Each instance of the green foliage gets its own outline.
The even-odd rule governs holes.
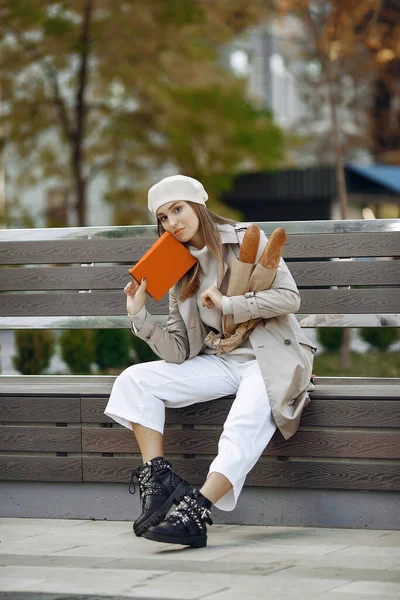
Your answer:
[[[18,330],[15,334],[15,340],[17,353],[13,358],[14,367],[20,372],[25,375],[34,375],[43,373],[49,366],[55,351],[55,336],[53,332],[49,330]]]
[[[77,207],[78,223],[84,225],[84,209],[88,186],[98,174],[104,175],[104,195],[112,202],[121,203],[121,195],[136,191],[130,214],[118,206],[127,222],[147,219],[145,190],[149,187],[148,171],[166,165],[203,181],[209,194],[211,210],[235,217],[233,211],[218,204],[219,193],[229,187],[235,175],[246,170],[276,168],[282,156],[282,134],[267,111],[259,110],[247,99],[245,82],[222,65],[222,47],[248,28],[257,25],[267,13],[269,4],[254,0],[236,0],[232,2],[201,2],[194,0],[131,1],[115,0],[111,3],[44,0],[5,0],[2,5],[0,24],[0,84],[4,109],[0,117],[0,128],[23,166],[12,183],[22,188],[55,177],[59,185],[69,187],[73,196],[71,204]]]
[[[359,333],[361,338],[375,348],[381,350],[387,350],[398,338],[398,332],[397,328],[383,327],[363,327],[365,328],[360,328]]]
[[[91,366],[95,359],[96,351],[95,353],[94,334],[92,330],[76,329],[78,330],[64,330],[59,339],[62,360],[67,364],[72,374],[91,374]]]
[[[326,376],[337,377],[349,376],[350,377],[398,377],[400,370],[400,356],[398,352],[371,351],[364,353],[351,352],[351,366],[349,370],[344,373],[340,363],[340,351],[326,352],[316,355],[313,370],[316,375],[322,377]]]
[[[156,360],[160,360],[160,358],[154,353],[146,342],[135,335],[131,334],[131,343],[134,350],[137,363],[148,362]]]
[[[337,350],[341,347],[343,339],[343,329],[334,327],[321,327],[317,329],[317,338],[318,342],[322,345],[324,349],[333,351]]]
[[[132,347],[130,341],[131,334],[130,331],[121,329],[99,329],[94,332],[95,356],[95,362],[102,371],[109,368],[115,369],[122,367],[126,367],[132,364],[131,356],[132,352]]]

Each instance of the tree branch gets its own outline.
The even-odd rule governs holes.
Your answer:
[[[71,140],[73,139],[73,132],[67,110],[65,101],[61,93],[56,70],[51,63],[42,56],[37,47],[29,44],[19,36],[13,27],[9,25],[8,28],[11,33],[15,36],[18,42],[22,47],[30,56],[42,69],[44,72],[46,79],[50,81],[54,96],[54,101],[58,110],[62,128],[66,136]]]
[[[138,168],[138,164],[134,161],[119,159],[111,158],[109,159],[105,159],[104,161],[100,161],[96,164],[91,167],[86,178],[88,182],[93,180],[100,172],[109,167],[128,167],[136,169]]]
[[[81,40],[81,50],[82,48],[81,61],[78,76],[78,87],[76,95],[76,103],[75,107],[76,115],[76,128],[75,132],[77,140],[82,140],[84,136],[85,120],[85,93],[87,86],[88,62],[90,41],[89,32],[90,23],[93,4],[93,0],[87,0],[85,8]]]

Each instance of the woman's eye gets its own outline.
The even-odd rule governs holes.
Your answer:
[[[176,206],[175,211],[180,211],[181,209],[181,207],[177,207]]]

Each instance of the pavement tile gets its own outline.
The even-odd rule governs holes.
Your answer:
[[[71,542],[53,541],[44,541],[42,538],[39,542],[35,537],[4,544],[0,544],[0,555],[5,553],[10,554],[19,554],[46,555],[57,551],[71,549],[75,544]]]
[[[233,553],[231,549],[209,547],[202,549],[194,549],[177,545],[173,546],[149,541],[144,538],[136,538],[133,534],[132,537],[115,541],[110,541],[106,540],[100,545],[83,545],[58,551],[56,556],[92,556],[116,558],[132,558],[145,556],[153,560],[166,559],[176,561],[182,560],[183,555],[186,559],[189,554],[196,554],[196,561],[210,561]]]
[[[0,592],[12,592],[29,591],[34,585],[41,584],[44,580],[37,578],[32,578],[28,579],[20,580],[14,577],[6,577],[0,576]]]
[[[227,560],[223,561],[200,561],[195,559],[194,550],[192,553],[193,559],[182,559],[179,561],[170,561],[166,559],[160,559],[157,563],[157,568],[167,571],[180,572],[192,572],[209,574],[210,573],[232,573],[233,570],[242,574],[252,575],[253,574],[264,575],[284,569],[288,566],[284,563],[272,563],[269,565],[243,563],[237,568],[233,569],[231,561]],[[154,561],[145,558],[132,560],[119,558],[110,562],[100,564],[97,568],[104,569],[112,568],[125,569],[131,569],[133,566],[138,569],[147,569],[154,568]]]
[[[19,565],[26,566],[56,566],[63,567],[86,568],[94,568],[99,567],[105,563],[110,563],[110,557],[60,557],[56,555],[17,555],[5,554],[0,556],[0,566],[15,566]],[[131,566],[132,568],[132,561],[130,561]]]
[[[350,546],[344,549],[332,550],[332,553],[336,553],[336,556],[352,556],[356,554],[361,557],[370,557],[375,558],[384,557],[389,555],[391,558],[395,558],[400,559],[400,547],[393,547],[389,546],[385,547],[374,546],[358,544],[359,545]]]
[[[205,600],[223,597],[232,598],[234,593],[237,597],[246,598],[256,598],[260,599],[269,598],[276,599],[279,595],[288,598],[310,598],[310,596],[320,594],[339,585],[343,585],[347,580],[316,580],[305,578],[296,583],[295,591],[289,588],[285,578],[284,572],[266,576],[260,576],[254,575],[250,578],[242,575],[222,575],[210,574],[205,578],[197,574],[187,574],[184,578],[181,573],[167,575],[161,579],[148,582],[138,590],[138,595],[145,595],[149,597],[162,598],[163,589],[166,595],[173,592],[174,587],[170,588],[170,584],[175,587],[177,593],[176,598],[196,598],[200,596],[199,589],[201,589],[201,598]],[[217,589],[213,593],[205,591],[204,584],[215,585]],[[189,596],[181,595],[180,590],[182,585],[185,589],[189,586]],[[158,589],[158,584],[162,584],[162,588]]]
[[[306,592],[315,593],[324,593],[339,586],[345,585],[351,581],[342,576],[341,578],[337,577],[317,579],[313,577],[298,577],[295,581],[287,577],[288,570],[284,570],[267,576],[264,579],[266,589],[284,593],[290,588],[292,592],[301,593],[305,594]],[[289,579],[290,583],[288,584]]]
[[[315,595],[307,592],[306,596],[300,596],[292,591],[288,590],[284,593],[278,593],[273,590],[263,589],[261,593],[260,590],[249,590],[244,594],[243,590],[236,590],[232,588],[229,588],[216,593],[202,597],[201,600],[245,600],[270,600],[324,600],[324,596],[319,594]]]
[[[392,532],[384,534],[379,540],[378,545],[384,547],[391,546],[396,547],[400,547],[400,531],[396,531],[398,532]]]
[[[309,545],[293,544],[289,546],[279,544],[264,547],[266,550],[275,554],[277,558],[283,558],[289,555],[305,555],[309,556],[311,554],[321,556],[330,554],[332,552],[337,552],[341,550],[344,550],[348,547],[344,545],[323,545],[315,544],[311,546]],[[247,545],[243,548],[243,552],[255,552],[255,546],[258,546],[256,552],[263,552],[263,545],[252,543]]]
[[[23,540],[38,536],[38,532],[32,532],[28,533],[21,530],[6,529],[0,528],[0,543],[6,543]]]
[[[210,528],[208,548],[198,549],[152,542],[134,535],[131,522],[28,519],[0,519],[0,580],[0,599],[19,600],[58,600],[72,594],[75,600],[93,600],[125,598],[175,600],[257,600],[379,600],[400,596],[400,531],[305,528],[269,526],[216,525]]]
[[[383,597],[379,594],[374,594],[376,593],[365,595],[367,594],[349,593],[345,593],[335,590],[329,592],[329,596],[325,596],[319,600],[383,600]],[[304,600],[309,600],[308,598]]]
[[[352,563],[348,563],[348,568],[322,567],[320,565],[313,567],[292,567],[285,570],[285,577],[288,578],[308,577],[329,579],[339,578],[352,580],[365,581],[400,583],[400,573],[387,570],[379,570],[371,568],[353,568]]]
[[[83,525],[83,524],[93,522],[92,520],[68,519],[53,519],[31,518],[10,518],[0,517],[0,526],[5,525],[9,525],[17,528],[28,529],[28,528],[41,529],[45,527],[63,528],[70,529],[71,527]]]
[[[160,578],[156,578],[146,582],[141,585],[129,590],[133,597],[161,599],[166,598],[173,598],[176,600],[192,600],[203,597],[227,587],[232,576],[231,574],[226,575],[220,574],[199,574],[193,573],[170,573]]]
[[[381,599],[388,598],[394,598],[398,599],[400,596],[400,583],[372,582],[361,582],[357,581],[346,584],[335,590],[336,595],[342,593],[355,594],[360,594],[360,596],[364,595],[367,600],[371,594],[380,595]]]
[[[285,552],[283,556],[278,556],[273,552],[267,552],[253,548],[247,550],[234,553],[229,555],[229,561],[233,563],[249,564],[260,564],[267,565],[276,562],[286,562],[287,566],[308,567],[314,564],[322,568],[326,567],[331,568],[341,568],[346,569],[349,567],[356,569],[378,569],[383,570],[392,569],[400,569],[397,558],[391,558],[389,551],[387,556],[378,558],[368,557],[360,557],[356,555],[358,547],[357,545],[354,550],[355,555],[351,557],[351,562],[348,556],[338,556],[336,553],[332,554],[322,555],[314,554],[312,548],[308,555],[293,554],[289,551]],[[216,563],[225,559],[216,559]]]
[[[1,574],[7,579],[15,578],[16,584],[24,587],[14,589],[26,589],[25,580],[30,580],[34,578],[38,581],[29,584],[29,591],[52,592],[60,592],[72,594],[82,594],[86,593],[116,595],[134,586],[138,586],[147,580],[164,575],[163,571],[146,571],[132,570],[128,571],[112,570],[107,570],[106,577],[99,576],[99,572],[89,569],[57,568],[37,567],[3,567]]]

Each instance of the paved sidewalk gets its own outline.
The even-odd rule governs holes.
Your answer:
[[[151,542],[134,536],[130,522],[26,519],[0,519],[0,599],[21,600],[105,600],[129,598],[180,600],[290,599],[323,600],[383,600],[387,598],[400,598],[400,531],[216,525],[209,529],[209,547],[197,550]]]

